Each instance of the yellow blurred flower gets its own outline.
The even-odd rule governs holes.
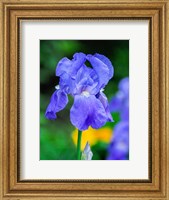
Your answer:
[[[112,129],[111,129],[107,127],[99,129],[97,129],[97,130],[90,127],[89,128],[88,130],[83,131],[82,136],[81,146],[81,150],[83,150],[87,142],[89,142],[90,146],[92,146],[98,142],[99,141],[106,142],[104,143],[109,143],[111,139],[112,135]],[[77,145],[77,141],[78,131],[76,128],[72,133],[72,138],[75,145]]]

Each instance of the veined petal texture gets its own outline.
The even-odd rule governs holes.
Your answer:
[[[71,78],[75,79],[77,72],[82,66],[86,60],[86,55],[83,53],[78,53],[74,54],[74,55],[72,60],[69,60],[69,59],[65,57],[60,60],[56,68],[56,76],[60,76],[64,74],[65,73],[67,73]]]
[[[87,59],[91,64],[98,77],[99,82],[98,83],[99,91],[102,87],[103,89],[107,84],[110,78],[109,71],[109,67],[102,61],[98,58],[89,54],[88,56],[87,54]]]
[[[109,69],[109,79],[111,79],[113,77],[114,73],[114,68],[110,60],[105,56],[101,54],[96,53],[96,54],[93,55],[100,60],[106,65],[107,65],[107,66]]]
[[[114,121],[112,117],[110,112],[108,100],[106,96],[103,92],[100,92],[98,99],[100,100],[104,108],[105,108],[105,113],[106,111],[108,121],[114,122],[112,121]]]
[[[107,115],[103,106],[99,99],[98,99],[93,95],[91,95],[87,97],[83,95],[76,95],[74,99],[74,103],[70,111],[70,117],[72,124],[80,130],[82,131],[88,129],[89,125],[90,126],[93,128],[97,129],[101,127],[106,123],[107,119]]]

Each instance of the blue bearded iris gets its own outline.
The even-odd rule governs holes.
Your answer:
[[[56,89],[51,98],[48,106],[46,110],[45,117],[50,120],[55,120],[57,117],[56,113],[64,109],[68,102],[68,95],[74,96],[74,102],[70,110],[70,117],[71,123],[81,131],[86,130],[90,126],[93,128],[97,129],[101,127],[108,121],[113,121],[112,117],[110,113],[108,101],[106,96],[103,92],[104,87],[107,85],[108,81],[112,78],[114,73],[114,69],[109,59],[105,56],[97,53],[93,55],[81,53],[74,53],[72,61],[65,57],[61,59],[57,65],[56,70],[56,76],[60,77],[59,85],[55,87]],[[85,64],[86,61],[89,61],[92,67],[92,68],[87,67]]]

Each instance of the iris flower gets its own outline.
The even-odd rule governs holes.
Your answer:
[[[114,96],[110,102],[110,111],[113,112],[119,112],[120,114],[121,121],[122,120],[129,120],[129,78],[127,77],[125,78],[124,78],[119,82],[118,89],[119,89],[115,96]]]
[[[50,120],[55,120],[57,117],[56,113],[64,109],[68,102],[68,95],[73,96],[74,102],[70,110],[70,117],[71,123],[81,131],[87,130],[90,126],[95,129],[102,127],[107,121],[113,121],[112,117],[110,113],[108,101],[106,96],[103,92],[104,88],[112,77],[114,73],[114,69],[109,59],[105,56],[97,53],[93,55],[86,55],[82,52],[73,54],[73,59],[71,60],[65,57],[61,59],[57,65],[56,70],[56,76],[60,77],[59,85],[55,87],[55,90],[51,97],[50,102],[46,110],[45,117]],[[88,67],[84,62],[89,61],[92,67],[92,68]]]
[[[124,160],[128,159],[129,155],[129,78],[127,77],[123,79],[122,79],[119,84],[119,89],[115,96],[114,96],[110,102],[110,108],[111,112],[119,112],[121,121],[115,125],[113,133],[113,137],[108,149],[108,155],[107,159],[110,160]]]
[[[109,153],[107,159],[108,160],[124,160],[128,159],[129,149],[129,123],[126,121],[121,121],[116,125],[114,129],[114,133],[112,141],[110,144],[108,149]]]

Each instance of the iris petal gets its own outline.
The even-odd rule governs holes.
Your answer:
[[[107,115],[108,121],[114,122],[112,121],[114,121],[110,112],[108,100],[106,96],[103,92],[100,92],[98,99],[100,100],[104,108]]]
[[[93,55],[100,60],[105,64],[108,66],[109,70],[109,79],[111,79],[112,78],[114,74],[114,70],[113,66],[111,62],[106,56],[105,56],[97,53]]]
[[[125,139],[127,142],[129,138],[129,122],[127,121],[122,121],[118,123],[114,128],[114,136],[113,134],[114,139],[118,140],[116,141],[121,140],[121,138]],[[122,137],[123,136],[125,137]]]
[[[121,112],[120,115],[121,120],[128,121],[129,121],[129,106],[124,106],[124,107]]]
[[[57,65],[56,70],[56,76],[61,76],[64,72],[65,74],[65,72],[69,74],[71,70],[72,61],[65,57],[61,59]]]
[[[56,76],[61,76],[65,73],[67,73],[70,77],[74,79],[76,77],[77,71],[81,68],[83,64],[86,60],[86,55],[83,53],[75,53],[72,60],[69,60],[69,59],[65,57],[60,60],[56,68]]]
[[[120,114],[121,119],[124,120],[129,120],[129,78],[127,77],[123,79],[122,79],[119,84],[119,90],[116,94],[112,99],[110,102],[110,108],[111,112],[119,112]]]
[[[123,103],[124,99],[125,98],[123,93],[120,91],[111,99],[110,104],[110,111],[113,112],[120,112],[123,107]]]
[[[110,160],[126,160],[128,156],[129,148],[129,123],[126,121],[122,121],[116,125],[114,129],[113,139],[109,147],[109,155],[107,159]]]
[[[60,78],[59,84],[61,89],[67,93],[68,94],[72,94],[75,89],[75,82],[67,73],[63,73],[61,77]]]
[[[97,77],[97,76],[94,70],[90,68],[89,69],[86,65],[82,65],[84,66],[80,68],[76,76],[75,82],[76,86],[76,93],[74,94],[80,94],[83,90],[87,90],[90,94],[95,94],[97,91],[96,87],[98,84],[97,79],[96,81]]]
[[[93,95],[88,96],[88,97],[81,95],[75,95],[74,102],[74,103],[70,111],[70,117],[72,124],[78,128],[80,130],[86,130],[90,126],[93,128],[97,129],[101,127],[106,123],[107,119],[107,115],[103,106],[101,102]]]
[[[119,90],[123,92],[126,96],[129,95],[129,78],[127,77],[125,78],[124,78],[120,81],[119,86]]]
[[[87,54],[87,59],[91,64],[94,70],[97,74],[99,79],[99,86],[98,84],[99,89],[104,88],[104,86],[108,83],[109,79],[109,69],[107,65],[99,59],[96,57],[89,54],[88,56]]]
[[[58,112],[63,109],[65,109],[63,108],[67,105],[68,101],[68,98],[66,93],[60,90],[56,90],[52,95],[51,100],[50,98],[50,102],[46,110],[45,117],[50,120],[52,120],[56,119],[56,112]]]

